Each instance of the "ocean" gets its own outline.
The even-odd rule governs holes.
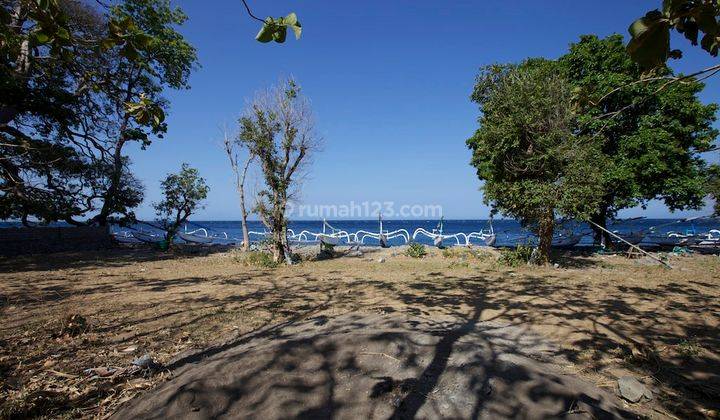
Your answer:
[[[610,224],[611,230],[622,232],[646,231],[655,226],[659,226],[656,230],[660,233],[693,231],[699,233],[720,228],[720,219],[697,219],[692,221],[677,223],[675,219],[637,219],[618,221]],[[512,246],[534,240],[534,235],[522,228],[518,221],[507,219],[496,219],[491,223],[497,236],[496,246]],[[240,221],[197,221],[188,223],[187,229],[192,230],[202,227],[215,234],[225,232],[230,238],[242,238]],[[467,233],[489,230],[490,224],[486,218],[476,220],[445,220],[443,226],[443,234]],[[412,235],[419,227],[431,231],[437,227],[438,220],[383,220],[383,229],[389,231],[404,229]],[[328,220],[327,223],[338,229],[353,233],[360,230],[379,232],[378,220]],[[316,233],[322,232],[322,221],[291,221],[288,227],[296,233],[305,230]],[[574,233],[591,233],[589,225],[582,223],[572,223],[563,226]],[[266,229],[260,221],[248,221],[250,231],[263,231]],[[585,235],[579,245],[592,246],[592,234]],[[418,234],[417,241],[428,245],[432,245],[432,240]],[[390,245],[400,245],[405,242],[400,238],[390,239]],[[367,238],[364,242],[369,245],[378,245],[378,240]],[[452,240],[445,240],[445,246],[456,243]],[[143,225],[143,229],[153,229]]]
[[[652,227],[657,227],[656,232],[663,233],[673,231],[682,233],[689,232],[703,233],[713,229],[720,229],[720,220],[716,218],[706,218],[680,222],[675,219],[640,219],[616,221],[610,224],[610,229],[622,232],[648,231]],[[497,238],[495,246],[511,246],[534,241],[535,237],[521,226],[517,221],[509,219],[496,219],[491,223]],[[187,231],[202,228],[207,229],[211,235],[220,235],[225,232],[229,238],[242,238],[240,221],[206,221],[198,220],[187,223]],[[489,230],[490,222],[486,218],[475,220],[445,220],[443,226],[443,234],[447,235],[485,231]],[[431,231],[437,227],[438,220],[383,220],[383,230],[390,231],[405,229],[411,236],[419,227]],[[379,227],[378,220],[327,220],[334,228],[352,233],[362,230],[378,233]],[[290,222],[289,228],[298,233],[304,230],[316,233],[322,232],[322,221],[303,220]],[[590,246],[593,240],[589,226],[584,223],[565,224],[561,229],[575,233],[586,233],[579,245]],[[260,221],[248,221],[249,230],[261,232],[266,230]],[[432,239],[418,234],[415,241],[432,246]],[[143,224],[136,224],[135,228],[147,231],[153,231],[153,227]],[[396,238],[389,241],[390,246],[404,244],[404,239]],[[0,227],[20,226],[19,222],[0,222]],[[364,243],[368,245],[378,245],[378,241],[367,237]],[[445,240],[444,244],[448,246],[455,244],[455,240]],[[116,232],[126,229],[113,225],[112,230]],[[251,240],[256,240],[259,236],[251,236]],[[63,223],[55,223],[54,226],[63,226]]]

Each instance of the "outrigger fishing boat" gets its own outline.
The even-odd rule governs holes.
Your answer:
[[[582,239],[586,235],[582,234],[574,234],[571,232],[567,232],[563,233],[560,233],[554,236],[552,240],[551,246],[554,248],[565,249],[571,248],[577,245]]]
[[[701,253],[711,253],[720,252],[720,230],[714,229],[705,234],[697,235],[694,243],[689,246],[690,249]]]
[[[637,245],[643,240],[646,235],[646,233],[642,231],[622,232],[615,230],[613,233],[627,242],[633,245]],[[614,237],[611,237],[611,240],[616,244],[622,245],[624,242]]]
[[[132,236],[136,239],[142,242],[147,243],[151,243],[155,244],[166,240],[165,235],[156,234],[138,230],[132,232]]]
[[[702,219],[708,216],[698,216],[696,217],[680,219],[667,223],[666,223],[648,228],[649,233],[645,237],[646,242],[658,245],[663,247],[686,246],[692,244],[698,238],[694,224],[684,232],[676,231],[671,231],[663,233],[658,232],[658,228],[669,226],[675,224],[688,222],[699,219]]]
[[[491,219],[489,230],[485,231],[483,230],[466,234],[461,232],[453,234],[444,235],[444,218],[441,217],[437,227],[430,232],[423,228],[419,228],[415,230],[412,236],[412,240],[416,240],[419,235],[427,237],[433,241],[433,245],[439,248],[443,247],[446,240],[453,240],[456,242],[452,245],[463,246],[469,246],[473,245],[471,241],[473,239],[477,239],[483,242],[483,245],[488,246],[493,246],[496,240],[496,236],[493,230]]]
[[[207,230],[205,228],[201,228],[191,231],[187,231],[187,225],[184,232],[177,232],[177,236],[184,241],[189,243],[202,244],[212,244],[215,238],[209,235]]]
[[[112,238],[119,243],[136,244],[140,242],[138,239],[133,236],[131,232],[127,231],[120,231],[116,232],[112,232]]]
[[[679,232],[672,231],[664,234],[650,234],[645,237],[645,240],[650,243],[668,247],[681,246],[690,245],[696,238],[696,234],[688,232],[684,234]]]
[[[410,236],[408,231],[404,229],[400,229],[393,231],[387,231],[383,229],[383,223],[382,214],[379,214],[379,231],[378,233],[361,230],[357,231],[354,235],[357,243],[361,245],[363,244],[365,239],[368,238],[376,239],[382,248],[389,248],[389,241],[396,238],[402,238],[406,244],[410,241]]]

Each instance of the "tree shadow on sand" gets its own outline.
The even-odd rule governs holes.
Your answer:
[[[193,415],[201,417],[322,418],[471,418],[563,417],[577,412],[584,412],[596,418],[633,417],[632,413],[619,409],[612,395],[574,377],[562,374],[552,362],[554,349],[546,341],[525,329],[479,320],[480,307],[470,319],[459,323],[449,316],[439,319],[371,314],[348,314],[333,318],[318,317],[253,334],[206,356],[199,364],[197,358],[186,362],[175,378],[116,413],[116,418],[161,418]]]

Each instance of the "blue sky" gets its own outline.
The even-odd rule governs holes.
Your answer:
[[[201,67],[191,76],[191,90],[167,93],[172,105],[168,118],[169,131],[165,139],[156,142],[145,151],[129,147],[135,171],[147,187],[146,201],[137,213],[143,218],[152,218],[151,202],[159,200],[159,180],[186,161],[199,169],[211,188],[206,208],[193,217],[197,220],[238,220],[239,212],[229,165],[220,146],[220,127],[225,123],[232,129],[248,97],[284,76],[293,75],[312,102],[324,147],[315,157],[308,179],[304,182],[300,202],[307,204],[346,204],[365,201],[393,201],[397,204],[441,204],[446,218],[484,218],[488,215],[465,141],[476,130],[477,107],[468,100],[478,67],[495,62],[512,62],[535,56],[557,58],[582,34],[626,33],[627,25],[648,10],[659,6],[660,0],[609,0],[601,2],[569,0],[413,1],[302,1],[248,0],[257,16],[281,15],[294,10],[305,27],[301,41],[288,38],[285,44],[261,44],[253,40],[259,26],[246,15],[240,0],[176,1],[188,13],[189,21],[180,30],[198,50]],[[672,66],[686,72],[710,66],[716,61],[681,38],[673,45],[684,50],[685,58]],[[666,217],[670,213],[658,202],[645,211],[636,208],[622,213],[626,216]],[[702,100],[719,102],[720,75],[708,81]]]

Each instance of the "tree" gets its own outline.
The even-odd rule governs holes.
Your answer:
[[[236,139],[231,139],[226,130],[224,131],[224,137],[223,146],[230,163],[235,179],[235,183],[236,189],[239,195],[239,201],[241,212],[241,225],[243,237],[243,248],[245,251],[249,250],[249,245],[250,241],[247,220],[248,214],[245,197],[245,182],[249,168],[256,156],[248,152],[243,161],[241,150],[245,145]]]
[[[262,173],[265,188],[259,194],[255,210],[272,233],[272,242],[273,258],[275,262],[290,261],[289,247],[287,239],[287,219],[285,213],[288,201],[296,190],[300,173],[319,144],[319,139],[315,133],[313,117],[308,100],[300,94],[300,88],[292,78],[257,95],[239,120],[240,129],[238,139],[258,160]]]
[[[116,207],[124,158],[123,149],[129,142],[138,142],[143,149],[150,145],[154,137],[161,138],[167,129],[164,119],[169,103],[161,96],[164,88],[179,89],[188,89],[188,78],[197,61],[196,51],[175,28],[185,22],[188,17],[178,8],[172,8],[168,0],[126,0],[110,10],[111,21],[132,22],[133,30],[147,35],[142,47],[131,54],[126,53],[123,46],[115,46],[105,51],[94,64],[96,68],[94,75],[95,89],[83,97],[101,117],[95,119],[103,123],[89,126],[80,134],[86,138],[93,137],[99,139],[95,142],[104,151],[113,168],[107,190],[102,196],[102,205],[98,214],[93,221],[101,225],[107,224],[112,209]]]
[[[481,114],[478,120],[480,127],[466,143],[473,153],[472,164],[477,170],[478,177],[484,181],[483,189],[485,202],[506,215],[516,218],[539,236],[537,263],[544,263],[548,261],[556,217],[586,218],[594,210],[598,200],[597,186],[600,177],[596,169],[602,162],[597,152],[585,138],[573,134],[572,87],[562,76],[557,63],[541,59],[531,59],[520,64],[492,65],[480,70],[471,99],[479,105]]]
[[[168,246],[172,246],[176,234],[180,226],[187,221],[190,216],[199,208],[203,208],[202,201],[206,199],[209,189],[205,182],[196,169],[190,167],[187,163],[183,163],[180,172],[176,174],[168,174],[166,178],[161,183],[161,187],[164,197],[163,201],[154,204],[157,216],[162,220],[163,226],[167,232],[167,236]]]
[[[603,191],[603,197],[591,220],[605,228],[606,219],[615,216],[620,209],[646,205],[649,200],[660,199],[672,210],[702,207],[705,194],[706,165],[700,154],[709,150],[718,133],[712,126],[718,108],[716,104],[703,105],[697,97],[705,85],[692,79],[668,85],[661,80],[632,83],[640,79],[642,70],[624,49],[622,36],[615,35],[602,39],[589,34],[570,46],[570,52],[559,60],[567,78],[575,87],[576,99],[579,95],[576,131],[591,139],[605,157],[602,169],[602,181],[596,187]],[[608,236],[596,228],[597,239],[609,244]],[[667,67],[662,74],[673,75]]]
[[[94,220],[104,225],[115,211],[128,215],[142,193],[136,189],[132,194],[122,188],[132,185],[140,187],[128,170],[128,161],[122,154],[122,143],[134,140],[149,142],[148,134],[163,134],[165,101],[159,96],[158,86],[185,87],[187,68],[181,60],[172,60],[167,57],[190,56],[194,61],[194,52],[172,28],[182,20],[181,12],[169,9],[165,1],[126,0],[109,9],[96,9],[86,2],[51,0],[44,1],[10,0],[0,4],[0,154],[0,215],[26,220],[32,216],[44,221],[63,220],[76,224],[75,218],[100,209],[100,215]],[[182,80],[179,84],[166,83],[166,79]],[[149,78],[155,81],[154,85],[143,80]],[[134,89],[122,89],[132,84]]]
[[[680,50],[671,49],[670,40],[671,29],[681,33],[695,46],[700,42],[701,48],[709,53],[712,57],[717,57],[720,46],[720,3],[716,0],[663,0],[661,10],[656,9],[648,12],[644,17],[638,19],[631,24],[629,31],[632,37],[627,48],[633,59],[641,65],[645,70],[663,67],[669,58],[679,58],[683,55]],[[714,72],[720,70],[720,66],[715,66],[702,72]]]

